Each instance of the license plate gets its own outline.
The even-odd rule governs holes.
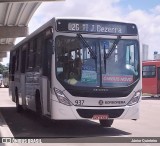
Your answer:
[[[92,119],[97,120],[108,119],[110,117],[107,115],[93,115]]]

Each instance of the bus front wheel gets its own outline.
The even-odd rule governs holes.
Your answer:
[[[106,120],[99,120],[101,126],[106,127],[111,127],[111,125],[112,125],[114,120],[112,119],[108,119]]]

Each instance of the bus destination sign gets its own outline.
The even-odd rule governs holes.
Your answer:
[[[135,24],[122,23],[118,22],[104,21],[96,21],[90,20],[84,21],[86,20],[57,20],[57,31],[73,32],[90,33],[99,33],[106,34],[123,35],[137,35],[137,29]]]
[[[99,24],[101,23],[97,24],[81,23],[68,23],[68,30],[71,31],[75,31],[88,32],[103,33],[119,34],[121,34],[126,33],[126,29],[125,26],[120,25],[104,24]]]

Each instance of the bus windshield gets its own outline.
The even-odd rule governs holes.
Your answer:
[[[84,38],[90,48],[89,48],[77,37],[63,36],[61,35],[56,37],[56,70],[57,78],[62,84],[65,83],[72,86],[95,87],[125,87],[130,85],[138,79],[140,75],[139,52],[138,41],[136,40],[119,39],[119,40],[114,47],[115,47],[111,54],[113,44],[114,45],[116,39],[92,38]],[[90,50],[92,50],[92,53],[96,54],[96,58],[93,58]],[[111,53],[109,56],[108,53]]]

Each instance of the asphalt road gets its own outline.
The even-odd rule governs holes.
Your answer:
[[[0,111],[5,120],[9,127],[14,137],[43,137],[52,138],[52,141],[56,143],[56,145],[60,145],[59,141],[65,145],[74,145],[78,146],[83,144],[84,145],[90,145],[87,143],[92,143],[92,145],[106,145],[101,142],[110,137],[115,137],[115,144],[106,144],[114,146],[121,145],[126,146],[131,145],[141,145],[145,146],[160,145],[160,144],[150,143],[135,143],[137,144],[132,143],[128,144],[124,143],[120,144],[116,143],[116,138],[135,137],[160,137],[160,99],[155,99],[147,98],[141,101],[141,108],[140,119],[136,121],[130,120],[115,120],[111,128],[104,128],[100,126],[98,122],[92,121],[63,121],[55,122],[47,119],[41,120],[35,113],[28,111],[18,114],[15,108],[15,103],[11,101],[11,97],[9,97],[8,93],[8,89],[4,88],[0,88]],[[49,145],[54,145],[50,143]]]

